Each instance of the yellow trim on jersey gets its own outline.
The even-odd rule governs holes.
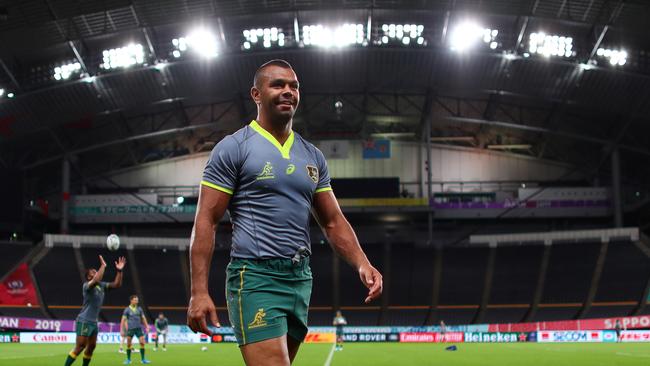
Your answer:
[[[243,289],[244,279],[244,273],[246,268],[245,264],[240,273],[240,288],[238,291],[239,313],[240,321],[240,325],[242,336],[242,343],[246,345],[246,338],[244,328],[243,314],[242,305],[242,300],[241,293]]]
[[[202,185],[221,191],[228,194],[233,195],[233,191],[227,188],[219,186],[210,182],[203,180],[201,181],[201,185]]]
[[[330,187],[324,187],[322,188],[317,189],[316,188],[315,193],[325,192],[326,191],[330,191],[334,190]]]
[[[280,144],[273,135],[260,126],[256,120],[253,120],[250,124],[251,128],[267,139],[271,143],[279,150],[281,154],[284,159],[290,159],[290,151],[294,141],[294,133],[295,132],[291,131],[289,136],[283,145]]]

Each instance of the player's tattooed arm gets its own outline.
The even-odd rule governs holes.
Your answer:
[[[215,305],[208,292],[208,279],[211,260],[214,247],[214,239],[218,221],[222,218],[228,206],[231,195],[205,186],[201,186],[194,226],[192,231],[190,247],[191,293],[187,317],[187,325],[195,332],[201,332],[207,334],[211,334],[207,324],[208,317],[214,326],[220,326]]]
[[[351,226],[343,214],[332,191],[323,191],[315,194],[313,204],[313,215],[321,227],[330,244],[336,253],[345,260],[358,271],[361,281],[369,291],[364,303],[368,303],[377,298],[381,295],[383,287],[383,281],[381,273],[375,268],[372,265],[363,251]]]
[[[117,288],[121,287],[122,283],[123,276],[123,272],[122,272],[125,266],[126,262],[126,258],[124,257],[120,257],[115,263],[115,267],[117,271],[116,275],[113,281],[109,285],[110,288]]]
[[[148,333],[149,331],[149,325],[145,315],[143,313],[142,316],[142,322],[144,325],[145,332]]]
[[[120,328],[124,333],[125,335],[128,330],[128,325],[127,318],[126,316],[122,316],[121,321]]]
[[[100,283],[103,278],[106,266],[106,263],[101,255],[99,257],[100,262],[100,266],[98,270],[96,272],[93,278],[89,281],[88,286],[88,288],[91,288],[95,286]]]

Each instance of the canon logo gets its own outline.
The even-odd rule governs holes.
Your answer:
[[[66,335],[56,334],[34,334],[33,337],[33,341],[39,343],[47,342],[50,343],[56,343],[60,342],[63,343],[67,342],[68,338]]]

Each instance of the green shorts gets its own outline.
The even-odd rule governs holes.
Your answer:
[[[98,334],[98,327],[97,323],[93,322],[88,322],[76,321],[75,324],[76,336],[90,337]]]
[[[128,329],[127,333],[127,337],[131,338],[135,335],[138,339],[139,338],[145,335],[144,334],[141,328],[136,328],[132,329]]]
[[[339,326],[337,326],[336,329],[336,337],[342,337],[344,333],[343,327]]]
[[[226,295],[229,317],[239,346],[282,336],[286,334],[301,342],[307,334],[307,316],[312,286],[312,276],[308,257],[294,265],[290,259],[270,259],[258,260],[233,258],[227,267],[226,274]]]

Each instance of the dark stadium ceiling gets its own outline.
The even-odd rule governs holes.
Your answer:
[[[336,138],[364,139],[379,136],[422,141],[426,123],[432,123],[432,135],[437,142],[498,149],[582,165],[588,170],[601,169],[605,154],[617,145],[629,162],[647,162],[650,155],[650,33],[646,22],[650,17],[650,1],[569,0],[483,1],[380,1],[284,1],[160,0],[106,1],[28,0],[24,1],[0,1],[0,123],[0,167],[20,169],[34,175],[60,170],[59,162],[63,155],[73,156],[80,175],[92,175],[161,158],[207,150],[225,134],[230,133],[256,114],[247,94],[255,68],[269,58],[285,58],[293,64],[301,80],[302,98],[295,128],[311,139]],[[304,46],[297,41],[294,29],[317,24],[336,26],[345,23],[371,25],[370,44],[328,49]],[[499,32],[495,44],[461,53],[449,50],[449,34],[453,27],[469,18]],[[207,60],[188,54],[174,57],[179,45],[171,43],[199,25],[214,32],[219,56]],[[540,31],[573,38],[571,57],[544,57],[529,53],[529,34]],[[143,63],[126,69],[108,70],[103,67],[103,50],[122,47],[130,43],[143,45]],[[286,38],[284,47],[245,49],[243,30],[272,27],[282,28]],[[383,24],[422,24],[422,44],[382,44]],[[612,67],[597,49],[627,50],[627,63]],[[80,63],[68,80],[54,80],[53,71],[57,65]]]

